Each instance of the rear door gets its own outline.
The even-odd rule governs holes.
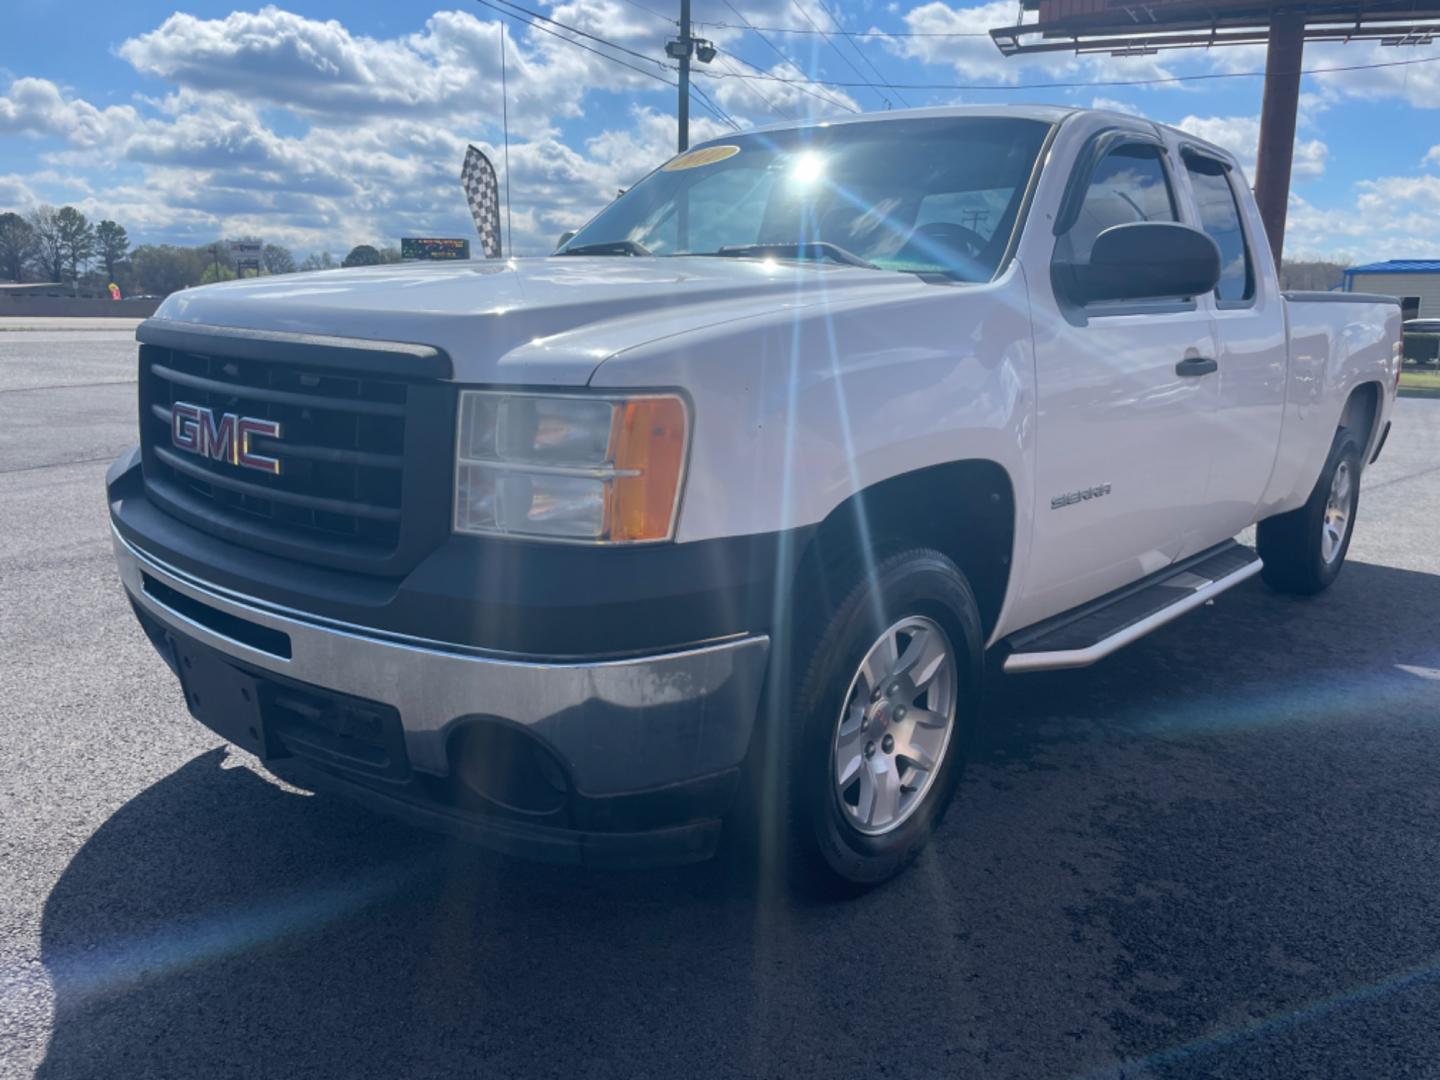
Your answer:
[[[1203,510],[1198,516],[1190,550],[1199,550],[1233,536],[1253,522],[1274,465],[1280,438],[1287,374],[1287,331],[1284,303],[1254,207],[1241,189],[1243,181],[1232,164],[1199,148],[1186,146],[1180,152],[1197,219],[1194,224],[1205,231],[1220,249],[1222,273],[1213,298],[1218,368],[1215,377],[1218,399],[1214,433],[1208,451],[1210,468]]]
[[[1063,611],[1166,566],[1178,556],[1196,525],[1196,509],[1206,493],[1218,385],[1213,377],[1194,377],[1183,363],[1215,358],[1212,298],[1069,305],[1048,284],[1034,282],[1038,421],[1036,437],[1036,502],[1027,591],[1015,616],[1020,625]],[[1098,234],[1109,226],[1139,221],[1181,221],[1175,161],[1159,138],[1137,132],[1107,131],[1095,136],[1079,155],[1056,218],[1055,260],[1084,260]]]

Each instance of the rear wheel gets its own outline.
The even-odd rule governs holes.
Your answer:
[[[1328,587],[1338,575],[1348,551],[1358,504],[1362,454],[1359,440],[1346,428],[1337,433],[1328,459],[1305,506],[1259,523],[1257,531],[1257,547],[1264,564],[1262,574],[1266,583],[1277,590],[1305,595],[1317,593]]]
[[[797,679],[789,693],[782,765],[788,801],[790,867],[809,890],[852,892],[878,884],[899,872],[920,852],[946,811],[963,771],[965,747],[977,712],[983,642],[978,607],[965,576],[947,557],[930,549],[912,549],[886,557],[869,573],[856,573],[853,585],[834,608],[814,613],[806,643],[795,652]]]

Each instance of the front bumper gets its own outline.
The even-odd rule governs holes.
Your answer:
[[[164,562],[112,530],[120,579],[157,647],[195,655],[201,669],[227,672],[210,678],[242,689],[254,682],[332,693],[397,716],[404,766],[378,781],[304,754],[298,764],[314,775],[315,787],[338,787],[366,801],[500,848],[553,858],[614,862],[668,861],[707,854],[750,741],[767,660],[768,637],[748,635],[660,654],[604,660],[551,662],[500,656],[323,619],[220,587]],[[563,785],[580,811],[536,821],[513,815],[462,812],[425,797],[425,777],[450,777],[456,732],[479,723],[522,731],[549,751],[564,772]],[[187,704],[209,724],[208,708],[200,709],[187,688]],[[636,855],[649,840],[657,851],[654,860]],[[699,802],[674,795],[686,791],[702,793]],[[638,818],[634,807],[652,808]]]

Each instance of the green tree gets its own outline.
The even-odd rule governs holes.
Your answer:
[[[382,259],[380,252],[373,246],[366,244],[354,246],[342,262],[343,267],[369,266],[381,264]]]
[[[262,250],[261,259],[265,272],[269,274],[286,274],[296,272],[297,266],[293,255],[289,249],[280,245],[266,244]]]
[[[193,249],[176,247],[169,245],[141,245],[131,252],[131,261],[141,293],[162,296],[200,282],[209,265],[209,248]]]
[[[48,205],[41,205],[30,213],[28,220],[35,236],[34,262],[43,280],[56,283],[62,282],[66,263],[64,244],[58,227],[56,210]]]
[[[78,282],[81,265],[89,262],[96,250],[96,231],[83,214],[72,206],[64,206],[54,215],[65,266],[72,284]]]
[[[223,261],[218,264],[212,259],[203,263],[203,270],[199,280],[199,284],[213,284],[219,282],[235,280],[238,276],[238,272]],[[201,249],[202,256],[209,249]]]
[[[95,230],[95,237],[97,253],[104,266],[107,283],[116,281],[119,268],[129,252],[129,242],[126,230],[115,222],[109,219],[100,221]]]
[[[0,272],[8,275],[11,280],[18,283],[22,281],[26,266],[36,252],[37,240],[32,226],[18,213],[7,211],[0,215]]]

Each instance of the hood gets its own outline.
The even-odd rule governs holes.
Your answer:
[[[843,303],[928,288],[912,275],[837,265],[704,257],[656,258],[558,256],[545,258],[453,263],[411,263],[243,280],[173,293],[162,305],[155,318],[185,324],[314,334],[430,345],[450,354],[457,382],[583,385],[606,358],[643,344],[703,327],[820,303]]]

